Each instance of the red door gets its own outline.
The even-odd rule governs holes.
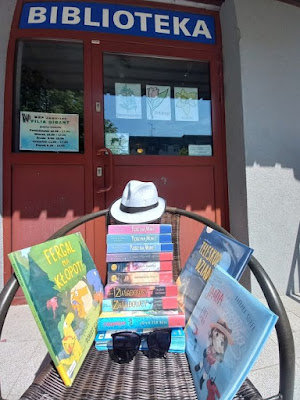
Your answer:
[[[94,167],[94,203],[97,208],[108,207],[116,198],[120,197],[127,182],[133,179],[145,181],[152,181],[156,184],[160,196],[166,198],[168,206],[173,206],[197,212],[225,226],[227,226],[225,150],[222,127],[222,113],[220,107],[220,81],[218,73],[218,59],[214,53],[154,45],[126,44],[126,52],[122,44],[101,42],[92,44],[92,70],[94,115],[93,119]],[[191,226],[182,229],[190,236],[182,235],[185,259],[195,239],[191,239]],[[111,150],[106,152],[104,148]]]

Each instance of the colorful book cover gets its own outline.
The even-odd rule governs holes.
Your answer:
[[[185,315],[177,310],[152,310],[150,311],[135,311],[113,312],[102,312],[98,319],[97,331],[103,331],[111,329],[127,329],[162,328],[185,327]]]
[[[152,253],[154,252],[146,253],[141,252],[139,253],[115,253],[107,254],[106,257],[106,262],[119,262],[136,261],[140,262],[145,261],[172,261],[173,259],[173,252],[162,252]]]
[[[172,271],[172,261],[143,261],[137,262],[131,261],[129,262],[123,262],[107,263],[107,266],[108,272],[140,272],[144,271],[148,272],[153,271],[153,272],[166,271]]]
[[[176,353],[185,353],[185,334],[183,328],[173,328],[171,331],[171,341],[170,345],[169,352]],[[109,331],[98,332],[95,339],[95,346],[97,350],[102,351],[112,349],[112,340],[111,335],[114,333],[120,332],[115,330],[107,330]],[[146,335],[154,330],[152,329],[131,329],[130,331],[136,332],[140,335]],[[148,350],[147,340],[142,338],[141,344],[140,346],[140,350]]]
[[[147,298],[126,298],[108,299],[104,299],[102,303],[102,312],[123,311],[132,311],[161,310],[165,309],[166,310],[170,309],[178,310],[178,302],[177,297],[149,297]]]
[[[94,339],[103,296],[103,287],[100,277],[87,247],[80,233],[76,233],[36,245],[25,249],[12,252],[8,255],[30,308],[54,363],[65,385],[70,387]]]
[[[142,244],[136,243],[108,243],[107,246],[107,253],[119,253],[144,252],[149,253],[154,252],[173,252],[173,244],[171,243],[140,243]]]
[[[177,285],[172,283],[168,284],[150,285],[141,285],[123,284],[119,285],[111,284],[106,285],[104,289],[105,298],[133,298],[156,297],[173,297],[178,295],[178,290]]]
[[[171,243],[172,239],[171,234],[145,234],[147,235],[139,234],[134,235],[128,234],[107,234],[106,238],[106,242],[111,244],[112,243]]]
[[[203,399],[211,398],[213,392],[218,393],[218,397],[224,400],[231,400],[239,389],[260,353],[278,318],[275,314],[267,308],[222,268],[216,267],[206,285],[193,311],[186,327],[186,350],[198,398]]]
[[[185,312],[187,321],[204,288],[207,281],[211,275],[213,270],[217,265],[220,266],[236,279],[238,280],[243,272],[252,253],[253,249],[238,241],[208,227],[205,226],[193,249],[187,261],[176,282],[178,286],[179,292],[178,299],[181,309]]]
[[[173,282],[173,275],[172,271],[167,271],[163,272],[123,272],[119,273],[109,272],[107,274],[107,284],[111,283],[120,284],[129,284],[127,283],[135,284],[162,283],[166,283]]]
[[[108,234],[164,234],[171,233],[172,231],[172,225],[170,224],[132,224],[134,225],[128,224],[124,224],[126,225],[109,225],[108,228]]]

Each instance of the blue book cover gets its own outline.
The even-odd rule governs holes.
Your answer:
[[[141,243],[143,244],[135,243],[117,243],[119,244],[113,243],[108,243],[107,246],[107,253],[118,253],[145,252],[149,253],[162,252],[173,252],[173,244],[171,243],[160,243],[162,244],[156,243]]]
[[[172,243],[172,239],[171,234],[117,234],[107,234],[106,238],[106,242],[109,243],[163,243]]]
[[[276,322],[278,317],[226,272],[221,267],[216,267],[206,285],[191,315],[185,330],[186,334],[186,350],[197,394],[199,400],[206,399],[214,392],[221,400],[231,400],[239,389],[260,353]]]
[[[186,317],[187,322],[205,286],[215,267],[220,266],[225,270],[233,277],[238,280],[242,274],[253,251],[250,247],[236,240],[208,227],[204,227],[187,261],[176,282],[178,286],[178,299],[180,306]]]

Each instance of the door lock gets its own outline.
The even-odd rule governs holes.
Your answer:
[[[102,177],[103,173],[103,171],[102,167],[97,167],[97,171],[96,169],[97,173],[96,171],[97,177]]]
[[[101,112],[101,103],[100,102],[96,102],[95,105],[96,112]]]

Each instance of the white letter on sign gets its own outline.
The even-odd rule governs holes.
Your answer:
[[[114,14],[113,19],[115,26],[121,29],[131,29],[134,24],[134,18],[132,14],[131,13],[124,10],[119,10],[121,11],[118,11]],[[127,22],[125,25],[121,24],[121,23],[120,19],[121,15],[125,15],[127,18]]]
[[[28,23],[42,23],[46,21],[46,16],[45,16],[47,9],[44,7],[31,7],[29,13],[28,19]]]
[[[91,20],[91,8],[85,8],[84,23],[84,25],[89,26],[100,26],[100,22],[96,22]]]
[[[174,29],[174,33],[175,35],[179,35],[181,30],[185,36],[191,36],[190,32],[187,29],[185,25],[189,22],[190,19],[189,18],[185,18],[181,21],[179,23],[179,17],[174,17],[173,20]]]
[[[76,7],[63,7],[62,19],[62,23],[65,24],[70,24],[74,25],[79,23],[80,21],[80,17],[78,16],[80,13],[80,9]]]
[[[192,36],[194,37],[198,37],[199,35],[203,35],[208,39],[212,39],[212,37],[204,20],[198,20],[196,25]]]
[[[169,16],[161,15],[155,15],[155,32],[160,33],[165,33],[170,34],[170,29],[163,28],[163,27],[167,27],[169,28]],[[162,21],[165,19],[167,21]]]
[[[144,32],[147,32],[147,18],[152,18],[152,14],[148,13],[136,12],[133,14],[138,17],[140,17],[140,30]]]

